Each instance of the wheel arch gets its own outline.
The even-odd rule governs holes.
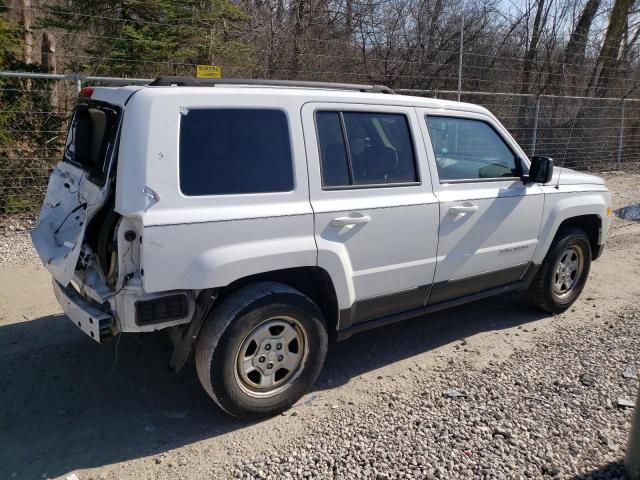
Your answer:
[[[545,211],[539,235],[540,241],[534,254],[533,261],[537,265],[541,264],[548,252],[553,240],[561,229],[567,227],[579,228],[585,232],[589,238],[593,259],[597,258],[601,250],[600,246],[604,241],[608,224],[604,224],[607,210],[606,197],[599,192],[590,192],[586,194],[580,194],[564,196],[558,195],[547,195],[545,202]]]
[[[336,331],[338,326],[339,312],[337,294],[330,274],[323,267],[299,267],[276,270],[246,276],[236,280],[219,290],[219,294],[215,302],[218,303],[231,293],[241,288],[254,283],[269,281],[285,284],[299,291],[310,298],[320,309],[324,317],[328,333]]]
[[[592,255],[592,260],[598,259],[599,253],[599,239],[602,226],[602,218],[595,214],[588,214],[567,218],[559,225],[556,235],[565,228],[576,228],[585,232],[589,239]]]

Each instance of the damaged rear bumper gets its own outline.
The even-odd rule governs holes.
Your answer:
[[[113,334],[114,320],[113,316],[99,307],[98,305],[90,302],[83,298],[71,285],[64,287],[54,279],[53,282],[54,293],[63,311],[72,322],[90,337],[94,340],[99,343]]]

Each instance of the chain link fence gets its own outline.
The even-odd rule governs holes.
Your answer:
[[[460,101],[483,105],[499,118],[529,156],[540,155],[552,157],[556,165],[588,171],[598,172],[617,169],[636,170],[640,167],[640,100],[629,99],[549,96],[470,92],[460,92]],[[458,91],[433,91],[401,90],[402,93],[452,100],[458,100]]]
[[[596,172],[607,170],[640,170],[640,100],[628,99],[547,96],[432,90],[399,90],[397,93],[468,102],[483,105],[495,114],[530,156],[535,154],[553,157],[556,165]],[[4,72],[0,72],[0,223],[14,216],[29,216],[37,213],[46,190],[49,174],[62,155],[67,124],[78,92],[83,85],[95,86],[120,84],[145,83],[150,80]],[[11,98],[11,105],[19,105],[19,109],[7,110],[2,108],[2,98]]]

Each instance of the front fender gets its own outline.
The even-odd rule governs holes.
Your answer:
[[[600,244],[604,243],[609,224],[607,214],[607,209],[610,204],[610,195],[608,191],[574,192],[557,192],[554,188],[551,193],[545,191],[545,202],[542,225],[539,236],[540,240],[534,253],[533,262],[537,264],[542,263],[557,232],[562,222],[571,218],[586,215],[596,215],[600,220],[601,227],[598,242]]]

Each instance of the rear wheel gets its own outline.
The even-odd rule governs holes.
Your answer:
[[[273,282],[261,282],[238,290],[222,301],[205,324],[196,344],[196,365],[199,378],[204,388],[220,407],[228,413],[239,418],[252,419],[274,415],[288,408],[313,386],[323,366],[327,348],[327,334],[320,310],[310,299],[298,291],[286,285]]]
[[[546,312],[555,313],[561,313],[568,309],[576,300],[584,287],[589,273],[591,260],[591,249],[589,240],[584,231],[574,228],[568,228],[560,231],[554,240],[535,278],[527,292],[527,296],[530,303]]]

